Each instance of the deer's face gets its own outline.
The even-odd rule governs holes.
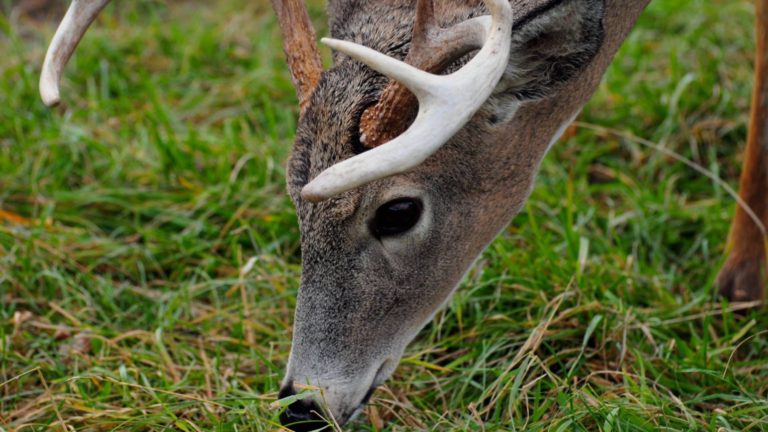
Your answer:
[[[357,144],[356,129],[360,113],[368,101],[350,97],[350,89],[362,95],[375,80],[358,70],[360,66],[349,62],[326,73],[301,121],[293,155],[289,163],[289,189],[295,203],[301,227],[303,270],[295,318],[292,350],[284,385],[289,393],[291,386],[313,385],[323,390],[318,397],[330,408],[337,421],[344,422],[394,370],[406,346],[446,301],[476,257],[499,230],[507,223],[527,195],[536,166],[529,164],[513,171],[497,171],[506,178],[509,195],[501,201],[498,187],[490,187],[488,181],[478,185],[472,171],[504,162],[487,160],[480,152],[475,158],[466,158],[467,147],[495,139],[495,127],[488,119],[494,112],[485,111],[436,156],[410,172],[379,180],[320,203],[311,203],[301,198],[300,191],[308,181],[329,166],[354,154]]]
[[[531,80],[508,70],[499,88],[465,126],[456,132],[439,151],[411,170],[367,183],[320,202],[311,202],[301,197],[306,185],[327,169],[360,153],[359,134],[361,113],[376,100],[386,81],[356,61],[337,58],[337,65],[323,75],[299,123],[294,151],[288,166],[288,188],[296,206],[302,237],[303,272],[295,316],[292,350],[281,395],[286,397],[306,385],[315,390],[314,403],[309,398],[290,405],[286,420],[315,419],[311,412],[325,406],[339,423],[345,422],[367,401],[374,389],[392,374],[407,345],[447,301],[475,259],[520,208],[529,194],[543,154],[582,105],[572,101],[570,108],[542,117],[541,112],[553,109],[552,101],[529,95],[547,95],[551,82]],[[595,6],[598,24],[591,39],[570,51],[587,62],[599,46],[601,2],[571,1],[581,13]],[[542,59],[529,62],[529,66],[556,71],[558,66]],[[529,41],[542,36],[538,33],[533,36],[519,35],[520,46],[537,47]],[[556,12],[563,16],[574,16],[568,7]],[[539,30],[547,28],[534,20]]]

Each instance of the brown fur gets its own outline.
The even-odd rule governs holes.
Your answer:
[[[760,220],[765,228],[768,224],[768,0],[756,0],[756,30],[757,44],[755,66],[755,78],[748,141],[740,184],[740,196]],[[742,207],[738,207],[733,220],[729,242],[730,254],[717,279],[722,294],[733,301],[747,301],[762,300],[765,294],[766,240],[765,234]]]

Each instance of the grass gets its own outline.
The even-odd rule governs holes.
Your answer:
[[[62,90],[67,106],[49,111],[38,100],[35,80],[53,24],[0,17],[0,290],[0,430],[277,431],[276,392],[289,351],[291,322],[300,269],[299,235],[292,207],[284,191],[284,162],[291,144],[298,110],[267,1],[165,2],[143,0],[112,5],[86,38],[68,70]],[[626,134],[642,137],[692,160],[735,186],[746,133],[752,74],[752,5],[748,0],[655,0],[621,51],[576,129],[548,155],[530,203],[484,254],[452,301],[411,345],[398,370],[351,429],[362,431],[600,430],[607,431],[706,430],[768,430],[768,317],[762,310],[742,312],[714,296],[713,280],[723,260],[725,239],[734,202],[719,184]],[[320,2],[311,3],[319,33],[325,35]]]

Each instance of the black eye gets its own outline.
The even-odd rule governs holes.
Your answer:
[[[413,227],[418,221],[422,212],[423,205],[420,200],[412,198],[400,198],[386,203],[377,209],[375,217],[371,223],[371,230],[374,236],[379,237],[388,236],[392,236],[404,233]]]

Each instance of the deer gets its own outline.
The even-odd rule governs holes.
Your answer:
[[[341,426],[353,418],[394,371],[407,346],[448,300],[482,251],[507,226],[529,196],[542,160],[594,93],[608,65],[650,0],[329,0],[327,8],[331,38],[321,40],[333,50],[331,68],[323,70],[315,33],[304,4],[299,0],[272,0],[283,38],[284,49],[299,103],[299,116],[293,151],[287,163],[287,190],[295,206],[301,235],[302,271],[294,319],[292,346],[279,398],[292,397],[304,385],[315,386],[312,395],[292,401],[279,416],[282,423],[296,432],[325,427],[327,418]],[[758,301],[764,298],[768,197],[768,0],[756,0],[757,46],[751,122],[740,186],[741,205],[736,208],[723,266],[716,281],[721,294],[732,301]],[[43,101],[51,106],[60,100],[59,83],[64,67],[91,23],[110,0],[74,0],[51,42],[41,73],[40,88]]]

